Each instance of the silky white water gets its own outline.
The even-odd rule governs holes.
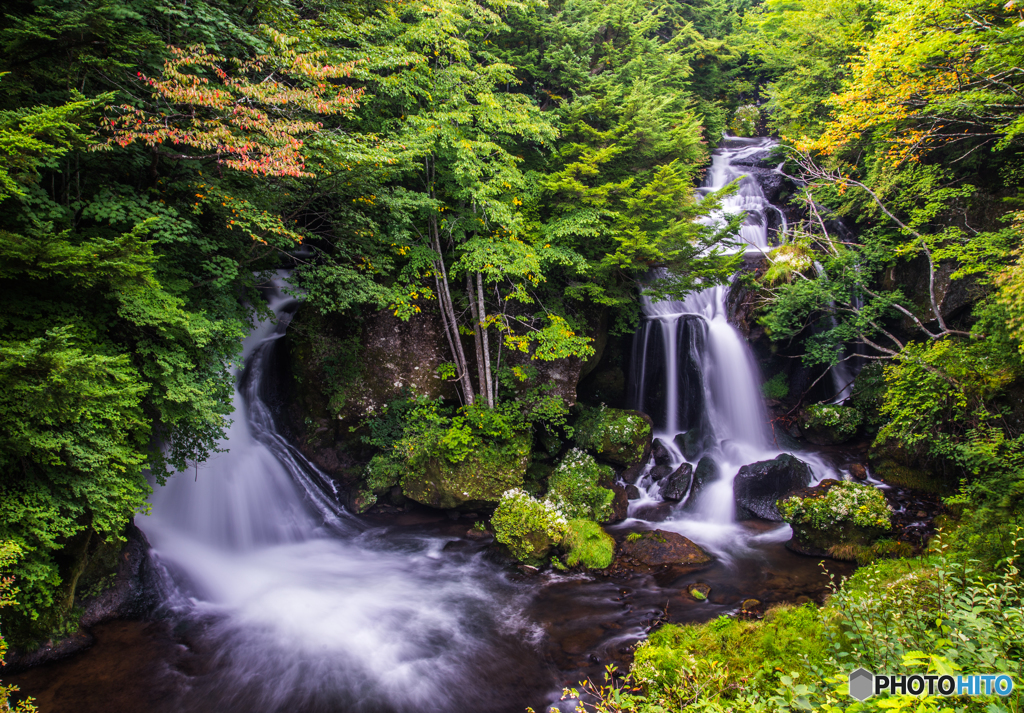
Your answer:
[[[659,522],[656,527],[681,533],[727,560],[757,540],[783,541],[792,535],[786,524],[756,537],[735,523],[733,480],[741,466],[774,458],[782,453],[774,437],[760,386],[762,379],[748,344],[727,319],[728,286],[717,286],[689,295],[683,302],[643,300],[644,318],[635,337],[631,397],[635,408],[650,413],[655,423],[655,436],[668,448],[673,469],[686,461],[674,438],[693,429],[700,433],[705,447],[691,463],[695,467],[701,456],[709,456],[719,468],[717,478],[673,508],[669,519]],[[739,236],[745,245],[741,249],[768,250],[766,211],[774,209],[755,180],[736,162],[771,147],[771,139],[729,139],[724,147],[714,152],[703,190],[715,191],[741,177],[738,193],[724,200],[722,212],[710,217],[720,221],[722,213],[748,212]],[[641,512],[660,501],[660,486],[646,475],[637,483],[642,496],[630,503],[630,514]],[[813,453],[797,453],[810,466],[816,479],[835,475],[834,469]],[[696,370],[700,377],[685,379],[680,376],[687,369]],[[688,406],[689,401],[699,404],[699,417]],[[688,344],[680,338],[685,332]]]
[[[152,514],[138,520],[154,548],[155,561],[168,572],[168,607],[181,619],[204,622],[206,638],[217,651],[217,672],[212,681],[195,681],[195,710],[260,710],[433,711],[474,710],[479,704],[476,682],[509,642],[532,638],[537,633],[521,622],[519,595],[497,567],[470,556],[441,556],[441,549],[450,539],[366,530],[323,492],[329,481],[279,436],[261,392],[271,346],[283,332],[295,303],[275,289],[269,302],[277,317],[258,326],[243,345],[247,369],[236,394],[234,419],[223,446],[229,450],[216,456],[205,468],[176,474],[152,496]]]

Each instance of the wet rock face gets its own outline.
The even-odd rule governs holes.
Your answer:
[[[93,636],[84,628],[114,619],[134,618],[144,616],[156,606],[156,587],[147,582],[149,545],[144,533],[131,522],[123,533],[127,541],[124,545],[102,543],[89,554],[76,588],[75,606],[81,610],[80,629],[65,638],[47,641],[32,651],[11,650],[6,657],[6,671],[16,671],[63,658],[91,646],[94,642]]]
[[[406,473],[401,483],[403,495],[422,504],[441,509],[466,509],[498,502],[506,490],[521,487],[531,459],[531,437],[527,434],[522,434],[508,444],[488,443],[481,447],[476,453],[460,463],[453,464],[432,459],[422,471]]]
[[[695,543],[676,533],[655,530],[645,532],[638,538],[631,540],[627,538],[619,547],[618,556],[644,566],[679,565],[702,565],[712,562],[712,557]]]
[[[812,479],[810,467],[802,461],[789,454],[784,454],[772,460],[758,462],[741,467],[734,480],[734,492],[737,520],[761,519],[779,522],[783,520],[775,501],[795,490],[808,486]]]
[[[661,495],[663,499],[667,501],[678,502],[684,498],[689,489],[693,474],[693,466],[685,462],[669,476],[666,481],[661,490]]]
[[[717,465],[711,457],[705,456],[698,463],[693,475],[693,481],[691,502],[696,495],[704,489],[707,485],[715,480],[719,477],[719,470]]]
[[[663,465],[669,465],[671,461],[671,455],[663,441],[658,438],[654,438],[652,445],[652,455],[656,464],[660,466]]]

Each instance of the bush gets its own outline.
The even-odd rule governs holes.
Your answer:
[[[804,423],[806,428],[830,433],[834,440],[839,441],[848,439],[856,433],[863,420],[861,412],[855,408],[830,404],[814,404],[806,408]]]
[[[758,125],[760,118],[760,113],[759,109],[756,105],[746,104],[737,108],[733,118],[729,125],[729,128],[735,136],[745,137],[757,136]]]
[[[795,527],[806,526],[818,531],[827,531],[837,529],[847,524],[862,528],[890,529],[891,510],[881,492],[873,487],[850,482],[839,482],[829,488],[823,497],[791,497],[780,503],[779,508],[784,520]]]
[[[548,482],[549,489],[546,499],[569,519],[587,519],[602,522],[609,520],[613,517],[613,506],[614,492],[597,484],[604,478],[609,480],[614,476],[610,467],[598,465],[590,455],[574,448],[569,451],[551,475]]]
[[[491,522],[497,541],[507,546],[515,557],[522,561],[539,561],[552,547],[565,539],[568,528],[568,522],[563,514],[550,502],[537,500],[520,489],[511,489],[504,493],[499,504],[492,517]]]
[[[568,522],[568,530],[563,545],[568,551],[565,562],[570,566],[581,565],[590,569],[604,569],[610,565],[614,557],[615,543],[612,537],[603,530],[599,524],[589,520],[575,519]]]
[[[789,385],[787,377],[784,373],[780,372],[762,384],[762,392],[767,399],[776,400],[785,399],[789,393]]]

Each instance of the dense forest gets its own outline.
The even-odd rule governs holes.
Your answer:
[[[5,304],[0,341],[0,623],[9,643],[25,648],[78,629],[79,602],[103,582],[95,567],[121,548],[129,523],[173,472],[198,472],[223,446],[243,337],[269,312],[260,293],[283,268],[301,304],[288,347],[299,356],[294,436],[310,450],[326,437],[341,443],[333,465],[353,512],[389,502],[410,470],[500,469],[551,439],[596,444],[620,428],[598,403],[566,395],[553,372],[582,371],[632,334],[640,318],[641,294],[674,299],[733,279],[744,259],[734,250],[743,214],[708,220],[737,185],[701,196],[695,190],[722,135],[778,137],[774,158],[787,182],[788,221],[771,248],[735,277],[768,350],[765,391],[780,429],[797,418],[831,418],[870,441],[872,463],[897,483],[943,496],[942,534],[928,552],[860,551],[861,570],[824,607],[779,608],[763,622],[717,620],[701,627],[666,626],[639,648],[633,668],[589,685],[593,710],[775,710],[908,708],[952,711],[952,701],[895,696],[858,703],[837,692],[853,666],[1022,675],[1024,618],[1017,560],[1024,538],[1024,81],[1024,6],[1017,0],[724,0],[491,2],[471,0],[217,0],[165,3],[154,0],[11,0],[0,23],[0,285]],[[612,498],[602,467],[590,461],[531,471],[495,511],[490,525],[515,556],[528,561],[542,545],[524,537],[538,523],[564,566],[608,566],[601,527]],[[429,315],[444,353],[431,364],[431,386],[372,398],[374,369],[362,350],[372,323],[413,324]],[[850,399],[826,412],[812,402],[830,400],[815,380],[853,359],[861,366]],[[956,710],[1019,710],[1019,698],[962,698]],[[907,608],[936,614],[910,620]]]

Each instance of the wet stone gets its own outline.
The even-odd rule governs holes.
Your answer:
[[[852,478],[859,481],[863,481],[867,479],[867,471],[865,466],[859,463],[855,463],[850,466],[849,471]]]
[[[712,562],[712,557],[696,544],[679,534],[658,530],[644,532],[639,538],[631,540],[627,538],[619,547],[619,556],[645,566],[674,565],[702,565]]]
[[[681,501],[685,496],[689,489],[693,474],[693,468],[689,463],[684,463],[671,474],[666,480],[661,489],[661,495],[664,500],[675,502]]]
[[[695,583],[687,586],[687,592],[690,596],[699,601],[706,601],[711,593],[711,587],[704,583]]]
[[[629,500],[637,500],[641,498],[641,493],[639,489],[634,485],[631,484],[626,487],[627,496]]]
[[[654,438],[652,446],[652,455],[657,466],[666,466],[671,464],[671,455],[665,443],[659,438]]]
[[[650,474],[652,480],[656,482],[660,481],[673,472],[671,465],[657,465],[651,469]]]

